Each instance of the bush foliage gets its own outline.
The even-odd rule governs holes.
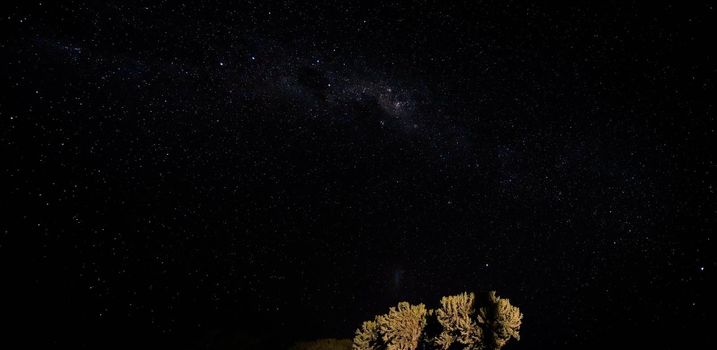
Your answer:
[[[499,350],[511,339],[520,340],[519,331],[523,315],[517,307],[510,304],[508,299],[498,297],[492,290],[478,302],[474,293],[466,293],[443,297],[438,308],[434,310],[428,309],[423,304],[413,305],[402,301],[395,307],[391,307],[387,314],[377,316],[372,320],[366,321],[357,329],[353,343],[352,350],[405,350],[428,349],[444,350],[453,349],[476,350]],[[434,321],[438,326],[435,331],[426,330],[426,324]]]

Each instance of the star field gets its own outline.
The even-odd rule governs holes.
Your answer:
[[[715,35],[708,28],[715,11],[711,5],[647,6],[618,3],[558,7],[501,3],[384,2],[374,7],[359,1],[318,4],[295,1],[242,3],[215,1],[200,3],[110,1],[103,4],[73,1],[62,4],[35,2],[10,5],[2,17],[2,68],[6,91],[0,100],[1,189],[0,264],[6,292],[0,313],[13,324],[8,342],[19,341],[28,346],[237,348],[238,339],[254,339],[261,348],[282,348],[298,340],[326,337],[350,338],[361,322],[403,300],[420,302],[463,291],[494,289],[520,307],[525,315],[521,341],[508,347],[530,349],[610,346],[680,348],[706,341],[714,275],[714,205],[712,141],[714,137],[714,56],[708,52]]]

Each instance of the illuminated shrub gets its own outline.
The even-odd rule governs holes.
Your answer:
[[[423,304],[415,305],[411,305],[406,302],[400,302],[397,307],[391,307],[387,314],[377,316],[374,321],[366,321],[362,325],[356,332],[353,345],[353,350],[413,350],[417,349],[426,321],[427,310]]]
[[[501,349],[511,338],[520,339],[519,332],[523,315],[518,308],[510,304],[509,299],[501,298],[496,296],[494,291],[490,291],[488,295],[486,305],[480,308],[478,314],[478,318],[486,338],[484,342],[487,349]]]
[[[424,304],[412,305],[406,302],[400,302],[397,307],[391,307],[388,314],[377,317],[378,328],[384,342],[387,350],[413,350],[417,348],[421,336],[426,323],[426,317],[427,311]]]
[[[435,316],[442,329],[441,333],[431,341],[437,349],[447,350],[454,344],[460,344],[463,349],[478,349],[481,343],[482,331],[478,325],[475,316],[475,310],[474,306],[475,296],[473,293],[464,293],[454,296],[446,296],[441,299],[440,306],[435,312]]]
[[[454,349],[477,350],[499,350],[512,338],[519,340],[519,333],[522,317],[520,310],[511,304],[508,299],[498,297],[492,290],[484,297],[477,310],[475,293],[466,293],[443,297],[437,310],[427,310],[423,304],[411,305],[406,302],[399,303],[397,307],[391,307],[388,314],[378,316],[372,321],[366,321],[356,332],[353,344],[353,350],[414,350],[419,348],[443,350]],[[424,330],[428,321],[437,322],[439,330],[437,334],[427,335]]]
[[[377,321],[365,321],[361,326],[356,332],[353,343],[353,350],[377,350],[385,348],[381,336],[379,333],[379,329]]]

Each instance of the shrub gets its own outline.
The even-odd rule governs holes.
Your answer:
[[[427,311],[424,304],[412,305],[406,302],[400,302],[397,307],[391,307],[387,314],[377,316],[374,321],[366,321],[362,325],[356,332],[353,345],[353,350],[414,350],[418,347],[419,341],[426,323]]]
[[[486,335],[485,344],[488,349],[500,349],[512,338],[520,340],[519,331],[523,315],[518,308],[510,304],[509,299],[501,298],[496,296],[494,291],[490,291],[488,295],[486,305],[479,310],[478,317],[484,332]]]
[[[476,298],[474,293],[466,293],[443,297],[440,302],[440,307],[435,310],[427,310],[423,304],[413,305],[406,302],[399,303],[397,307],[390,307],[388,314],[376,316],[374,320],[364,322],[356,332],[353,344],[353,350],[416,350],[420,346],[426,349],[436,349],[445,350],[457,348],[468,350],[497,350],[503,347],[511,338],[520,339],[519,332],[523,316],[518,308],[510,304],[508,299],[497,297],[493,290],[483,298],[480,308],[476,309]],[[430,322],[438,324],[439,331],[434,335],[425,334],[426,323]]]
[[[384,348],[381,335],[379,333],[379,328],[378,324],[375,320],[373,321],[365,321],[361,326],[356,332],[353,342],[352,350],[378,350]]]
[[[465,349],[479,349],[478,345],[481,343],[482,331],[478,325],[474,316],[475,312],[474,304],[475,296],[473,293],[463,293],[455,296],[447,296],[442,298],[440,304],[440,308],[435,311],[435,315],[442,329],[441,333],[431,341],[437,349],[447,350],[455,343],[460,344]]]
[[[391,307],[388,314],[377,317],[379,331],[385,344],[387,350],[414,350],[416,349],[426,323],[426,317],[427,311],[424,304],[412,305],[406,302],[400,302],[397,307]]]

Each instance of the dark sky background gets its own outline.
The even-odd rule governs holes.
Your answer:
[[[715,264],[713,153],[715,105],[714,7],[706,4],[640,5],[625,1],[550,7],[509,1],[489,2],[418,1],[412,4],[354,1],[328,3],[209,1],[201,3],[121,1],[41,1],[7,6],[2,15],[2,74],[5,87],[0,102],[0,140],[2,146],[0,260],[3,317],[12,324],[0,341],[79,348],[138,347],[208,348],[252,337],[265,349],[319,337],[350,337],[361,322],[403,300],[435,306],[442,294],[495,289],[523,310],[522,341],[508,345],[510,349],[616,348],[632,346],[684,349],[709,339]]]

